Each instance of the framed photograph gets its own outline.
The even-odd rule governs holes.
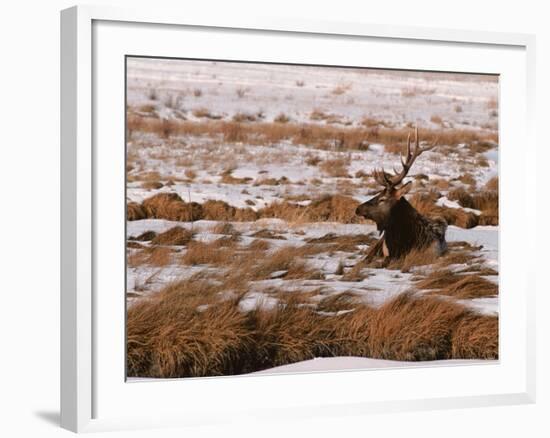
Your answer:
[[[62,426],[75,432],[215,423],[242,418],[299,417],[534,402],[534,310],[531,266],[526,256],[534,247],[535,216],[527,206],[534,198],[533,94],[534,37],[526,35],[268,19],[233,22],[185,14],[76,6],[61,13],[62,89],[62,322]]]

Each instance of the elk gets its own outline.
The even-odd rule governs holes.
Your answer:
[[[372,198],[358,206],[355,214],[374,221],[381,236],[379,240],[371,249],[367,255],[366,260],[370,260],[382,253],[386,260],[397,259],[407,255],[412,249],[421,250],[431,248],[439,255],[445,252],[447,248],[445,237],[447,222],[441,218],[429,219],[421,215],[404,197],[411,189],[412,181],[403,184],[404,179],[417,158],[424,152],[434,148],[436,143],[420,148],[418,130],[416,127],[414,147],[411,149],[411,135],[409,134],[407,141],[406,156],[401,155],[402,170],[399,172],[394,169],[395,174],[389,174],[383,169],[375,170],[373,174],[375,181],[383,187]]]

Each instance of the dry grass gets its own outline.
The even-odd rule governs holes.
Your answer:
[[[276,179],[278,178],[263,178],[259,179],[254,182],[254,186],[276,186],[289,183],[289,179],[287,177],[283,176],[283,177]]]
[[[151,104],[146,104],[145,105],[141,105],[136,109],[140,112],[147,113],[152,113],[156,110],[156,106]]]
[[[158,181],[146,181],[141,184],[141,188],[143,188],[149,190],[157,190],[163,187],[163,184]]]
[[[493,141],[475,140],[467,142],[467,146],[469,150],[471,155],[476,155],[484,153],[496,147],[496,143],[495,142],[499,139],[496,139]]]
[[[498,177],[493,177],[486,183],[484,188],[487,190],[494,191],[498,192],[499,186],[499,181]]]
[[[388,128],[392,128],[392,124],[383,120],[377,119],[370,117],[363,117],[361,120],[361,124],[369,128],[380,127]]]
[[[298,223],[321,222],[357,223],[364,221],[355,214],[355,209],[360,203],[353,198],[339,195],[327,195],[313,200],[309,205],[305,206],[284,201],[280,202],[276,202],[258,211],[258,216],[260,217],[285,219],[288,222]]]
[[[416,288],[420,290],[433,290],[442,289],[448,287],[452,285],[461,279],[459,275],[450,270],[446,269],[439,270],[434,270],[426,277],[421,278],[420,280],[416,282]]]
[[[192,239],[195,234],[191,231],[187,229],[177,226],[158,234],[151,239],[151,243],[157,245],[169,245],[184,246],[188,244]]]
[[[311,112],[310,116],[310,120],[317,121],[324,121],[330,124],[331,123],[340,123],[341,121],[341,117],[335,114],[329,113],[327,113],[321,110],[317,109],[316,109]]]
[[[165,247],[146,247],[129,254],[127,260],[130,267],[145,265],[157,267],[163,267],[169,265],[172,261],[172,249]]]
[[[499,195],[497,190],[489,190],[486,186],[486,190],[480,192],[472,193],[462,188],[451,190],[447,195],[449,199],[458,201],[462,207],[469,208],[480,210],[481,214],[478,218],[478,225],[499,225]],[[496,185],[498,186],[498,178],[495,181],[487,183],[489,187]]]
[[[290,120],[290,118],[286,115],[284,113],[280,113],[274,118],[274,122],[279,123],[288,123]]]
[[[401,258],[399,259],[393,260],[387,265],[388,269],[398,269],[402,272],[410,272],[411,269],[415,267],[422,266],[431,265],[437,261],[439,257],[436,252],[431,248],[424,249],[414,249]]]
[[[437,178],[439,179],[434,179],[430,181],[430,186],[431,186],[438,190],[448,190],[451,186],[450,182],[448,180],[441,178]]]
[[[483,156],[478,156],[476,159],[476,165],[480,167],[491,167],[487,158]]]
[[[215,200],[208,200],[202,204],[202,208],[203,214],[200,219],[214,220],[221,221],[229,221],[233,220],[235,216],[236,208],[231,206],[223,201]]]
[[[342,84],[337,86],[330,92],[334,95],[341,95],[345,93],[351,89],[351,84]]]
[[[487,109],[491,110],[495,110],[498,109],[498,102],[496,98],[491,98],[487,103]]]
[[[249,208],[236,208],[223,201],[215,200],[209,200],[202,204],[193,202],[189,203],[185,202],[175,193],[160,193],[144,200],[141,205],[129,201],[127,208],[127,220],[134,220],[152,218],[180,221],[195,221],[201,219],[223,221],[254,221],[260,218],[279,218],[294,223],[328,222],[351,223],[363,223],[363,219],[355,215],[355,209],[360,203],[351,197],[340,195],[327,195],[314,199],[306,206],[285,200],[273,203],[256,211]],[[462,196],[467,204],[482,211],[482,216],[457,208],[449,208],[437,206],[435,202],[437,195],[431,192],[427,193],[417,193],[411,197],[410,202],[420,213],[428,217],[445,219],[448,224],[466,228],[471,228],[479,224],[493,225],[498,224],[498,192],[484,192],[474,195],[461,196],[461,191],[452,191],[451,199],[457,199]]]
[[[129,240],[142,241],[150,241],[154,239],[157,235],[157,233],[153,231],[146,231],[135,237],[130,235]]]
[[[141,249],[146,248],[146,246],[138,242],[134,241],[127,241],[126,246],[129,249]]]
[[[160,193],[144,200],[142,206],[147,218],[153,218],[180,221],[194,221],[202,218],[203,212],[201,205],[193,202],[191,203],[185,203],[177,193]]]
[[[334,312],[354,310],[360,302],[360,298],[352,292],[342,292],[334,295],[330,295],[322,299],[318,304],[316,308],[317,311],[330,312]]]
[[[411,197],[410,202],[413,207],[421,214],[430,218],[443,218],[450,225],[455,225],[462,228],[473,228],[479,224],[479,218],[476,214],[457,208],[447,208],[436,205],[432,194],[418,193]]]
[[[411,86],[413,87],[406,87],[401,90],[401,95],[404,97],[413,97],[431,95],[435,93],[435,89],[433,88],[426,88],[415,86]]]
[[[397,154],[402,154],[404,150],[404,144],[398,143],[389,143],[384,145],[384,150],[386,153]]]
[[[258,118],[255,114],[245,113],[240,112],[233,115],[232,119],[233,121],[238,123],[247,122],[254,122],[258,120]]]
[[[370,320],[365,333],[367,340],[368,349],[372,352],[374,357],[379,357],[383,359],[415,361],[416,360],[426,360],[447,359],[452,357],[452,346],[453,332],[458,322],[465,317],[467,313],[464,308],[441,300],[425,298],[415,298],[408,294],[403,294],[385,304],[376,312]]]
[[[258,231],[251,234],[251,237],[254,237],[258,239],[268,239],[283,240],[287,240],[285,239],[287,238],[280,234],[268,229],[262,229]]]
[[[477,182],[475,178],[472,174],[468,173],[464,173],[458,177],[458,180],[464,184],[465,184],[471,187],[471,188],[475,188],[477,184]]]
[[[450,190],[447,196],[449,199],[458,201],[462,207],[475,209],[483,211],[488,210],[494,210],[498,211],[498,192],[491,190],[485,190],[477,193],[473,193],[462,188]],[[498,184],[498,179],[495,183]]]
[[[439,258],[438,258],[436,266],[437,269],[445,268],[451,265],[464,264],[470,264],[479,257],[476,254],[470,250],[463,250],[453,249],[449,243],[449,248],[450,248],[446,254]]]
[[[463,207],[468,208],[474,208],[473,203],[473,198],[470,191],[468,191],[461,187],[456,189],[450,190],[447,195],[448,199],[456,201]]]
[[[151,300],[144,300],[129,308],[127,323],[128,332],[127,343],[128,376],[172,377],[232,374],[242,371],[238,363],[239,358],[248,356],[253,346],[253,337],[246,325],[248,317],[239,311],[238,307],[231,301],[206,307],[202,312],[197,311],[197,306],[206,304],[218,290],[215,286],[204,281],[186,281],[169,286]]]
[[[351,355],[396,360],[429,360],[459,358],[479,358],[494,359],[498,357],[498,318],[473,314],[462,307],[434,297],[416,298],[409,294],[403,294],[376,310],[355,302],[351,294],[344,294],[339,298],[327,298],[320,307],[329,311],[355,309],[342,315],[327,316],[288,297],[284,303],[274,308],[261,307],[249,312],[242,312],[238,307],[243,295],[238,285],[223,285],[197,280],[190,280],[171,285],[150,299],[144,299],[129,309],[127,320],[128,340],[127,344],[128,376],[155,377],[216,376],[245,373],[318,357],[345,356]],[[228,288],[235,291],[233,299],[221,299],[219,292]]]
[[[498,318],[490,316],[469,315],[461,320],[456,327],[453,338],[452,347],[452,355],[466,359],[492,359],[498,357],[498,343],[499,339],[498,334]]]
[[[331,177],[338,177],[349,178],[348,169],[350,162],[349,158],[336,158],[332,159],[324,160],[319,166],[322,171],[327,175]]]
[[[248,178],[238,178],[233,176],[232,173],[234,169],[233,168],[229,168],[229,169],[224,170],[221,175],[221,180],[219,181],[225,184],[245,184],[251,181],[251,178],[247,177]]]
[[[342,281],[347,281],[356,282],[365,280],[370,275],[366,271],[367,264],[363,261],[358,261],[352,268],[347,271],[345,271],[342,277]]]
[[[336,195],[327,195],[313,200],[309,205],[305,206],[286,201],[276,202],[261,209],[256,212],[250,208],[236,208],[223,201],[210,200],[200,204],[193,202],[185,202],[175,193],[160,193],[145,199],[141,205],[134,203],[128,203],[128,220],[133,220],[149,218],[154,219],[164,219],[189,222],[204,219],[209,220],[247,222],[262,218],[279,218],[291,222],[329,222],[356,223],[364,221],[355,214],[355,209],[359,203],[351,197]]]
[[[144,219],[148,216],[144,208],[139,204],[135,202],[129,202],[127,203],[126,212],[126,216],[128,221],[139,220]]]
[[[184,174],[186,177],[187,178],[192,181],[193,180],[197,177],[197,173],[192,169],[189,169],[189,168],[185,170]]]
[[[416,282],[416,287],[421,290],[433,290],[432,294],[451,296],[457,299],[467,299],[485,297],[490,297],[498,295],[498,286],[494,283],[484,278],[478,274],[461,274],[448,270],[434,270],[426,277]]]
[[[377,239],[371,234],[352,234],[340,235],[332,233],[329,233],[321,237],[306,239],[306,242],[312,244],[320,244],[329,245],[332,251],[354,252],[359,250],[358,246],[371,246]]]
[[[130,113],[127,119],[127,126],[130,133],[138,131],[143,132],[151,132],[165,138],[175,135],[218,137],[222,136],[224,141],[234,143],[245,142],[255,145],[275,144],[287,139],[296,144],[304,144],[323,149],[331,148],[336,144],[340,149],[357,150],[363,150],[368,147],[368,142],[375,142],[387,145],[404,145],[410,129],[387,127],[380,124],[372,127],[349,127],[330,124],[323,125],[314,123],[271,123],[259,121],[252,123],[243,123],[231,121],[203,119],[199,121],[181,120],[165,121],[150,117],[144,117],[138,114]],[[422,129],[421,136],[425,141],[432,142],[437,139],[439,144],[454,146],[464,143],[468,144],[471,150],[479,148],[484,145],[491,149],[498,140],[498,134],[494,132],[481,132],[477,130],[457,129],[450,130],[436,129]],[[328,122],[336,122],[341,120],[337,117],[319,111],[311,114],[315,120],[324,120]]]
[[[436,294],[451,296],[460,299],[467,299],[485,297],[489,297],[498,295],[498,286],[494,283],[478,275],[465,275],[448,287],[437,291]]]
[[[210,112],[208,109],[204,108],[196,108],[198,109],[194,109],[192,113],[193,115],[194,116],[198,118],[207,118],[210,116]]]
[[[181,259],[182,263],[188,265],[210,265],[221,266],[230,264],[233,255],[235,250],[235,243],[233,239],[221,238],[212,242],[192,241],[187,245],[187,250]]]
[[[209,200],[202,204],[203,214],[202,219],[222,221],[255,221],[258,217],[256,212],[250,208],[236,208],[231,206],[223,201],[213,200]]]
[[[132,175],[133,179],[136,180],[148,182],[158,182],[161,178],[161,174],[157,171],[148,171],[146,172],[141,172],[137,174]]]
[[[305,161],[307,165],[313,166],[317,166],[322,160],[319,156],[315,155],[309,154],[306,159]]]
[[[247,249],[252,252],[264,252],[270,249],[271,248],[271,244],[266,240],[260,239],[255,239],[249,244]]]
[[[430,121],[435,124],[441,125],[443,124],[443,120],[440,116],[436,115],[432,115],[430,118]]]
[[[235,229],[235,227],[230,223],[225,222],[225,223],[222,222],[217,224],[212,227],[211,232],[215,234],[220,234],[233,236],[237,236],[241,235],[241,233]]]
[[[322,279],[322,274],[308,267],[303,258],[309,254],[314,253],[320,249],[309,247],[298,247],[288,246],[276,250],[275,252],[264,258],[258,259],[255,254],[249,256],[246,263],[239,262],[243,268],[242,275],[251,280],[262,280],[271,278],[274,273],[281,273],[277,276],[286,280],[299,279]]]
[[[417,249],[413,250],[403,257],[389,262],[386,267],[390,269],[398,269],[404,272],[410,272],[412,268],[428,266],[436,282],[440,280],[439,271],[443,277],[450,276],[454,274],[446,269],[451,265],[464,264],[471,264],[477,260],[479,256],[476,252],[481,248],[472,246],[466,242],[448,242],[448,250],[444,254],[439,255],[430,247],[420,250]]]

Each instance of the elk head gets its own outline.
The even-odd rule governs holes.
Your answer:
[[[408,136],[407,143],[406,156],[401,156],[402,171],[396,171],[393,175],[386,172],[383,169],[375,170],[373,174],[375,181],[383,187],[381,191],[377,192],[371,199],[358,206],[355,213],[358,215],[376,222],[379,231],[383,231],[386,227],[391,216],[392,209],[401,200],[404,195],[408,193],[412,185],[412,181],[402,184],[403,180],[407,175],[416,158],[423,152],[432,149],[435,145],[435,141],[432,145],[422,148],[419,145],[418,127],[416,128],[414,148],[411,148],[411,135]]]

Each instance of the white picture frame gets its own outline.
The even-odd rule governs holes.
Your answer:
[[[123,374],[119,372],[123,319],[114,325],[112,315],[98,311],[108,300],[98,300],[98,286],[106,283],[98,256],[105,246],[97,237],[98,227],[104,227],[97,208],[110,181],[111,168],[105,168],[105,157],[96,153],[96,142],[107,128],[100,132],[95,124],[102,121],[101,98],[96,95],[97,82],[106,80],[102,70],[95,63],[107,50],[103,39],[110,38],[114,57],[125,52],[119,32],[139,32],[141,26],[159,34],[184,29],[204,34],[234,31],[248,38],[257,38],[269,34],[269,38],[314,36],[329,38],[347,38],[359,42],[368,40],[392,45],[407,44],[411,47],[451,45],[468,49],[482,48],[488,52],[513,53],[518,77],[525,80],[501,112],[501,134],[507,158],[501,166],[502,215],[504,248],[517,248],[521,240],[534,249],[534,233],[519,236],[520,224],[528,222],[535,228],[535,216],[524,208],[512,213],[508,199],[521,197],[525,203],[535,198],[535,177],[533,164],[535,145],[533,130],[534,112],[534,68],[535,38],[531,35],[378,25],[362,23],[312,22],[306,20],[245,17],[229,22],[217,15],[199,16],[187,11],[164,11],[153,8],[141,11],[105,7],[77,6],[61,12],[61,382],[61,426],[74,432],[214,423],[241,416],[269,417],[275,414],[280,417],[297,418],[315,415],[334,415],[426,409],[531,403],[535,400],[534,282],[530,267],[513,258],[513,251],[506,251],[509,263],[518,262],[518,269],[514,276],[503,273],[501,280],[522,291],[515,297],[504,294],[505,304],[500,336],[511,336],[511,324],[517,321],[517,330],[509,347],[518,356],[504,355],[496,368],[471,367],[460,377],[459,370],[399,370],[396,379],[428,379],[431,373],[459,379],[467,375],[482,382],[488,374],[501,372],[500,379],[510,379],[511,385],[499,384],[496,378],[493,386],[480,387],[482,392],[462,391],[433,393],[419,398],[415,392],[395,390],[386,398],[330,391],[325,395],[312,392],[290,405],[277,395],[277,386],[305,384],[304,388],[315,388],[315,376],[284,376],[251,378],[191,379],[185,384],[188,394],[206,387],[221,394],[242,389],[243,393],[250,393],[256,384],[274,392],[272,404],[260,400],[254,410],[237,398],[233,411],[224,413],[221,409],[206,411],[204,402],[197,400],[193,414],[177,405],[169,413],[161,403],[146,416],[121,411],[117,414],[112,406],[125,404],[117,396],[148,399],[170,391],[169,399],[182,382],[163,383],[145,386],[125,383]],[[370,371],[331,374],[329,387],[353,385],[353,379],[367,379]],[[507,163],[513,164],[521,160],[517,176],[524,181],[515,187],[507,181]],[[132,387],[130,395],[108,390],[110,379],[117,379],[118,384]],[[509,139],[516,139],[524,134],[521,153],[506,145]],[[490,60],[485,59],[480,71],[501,74],[497,63],[492,70]],[[454,64],[448,61],[447,70],[472,71],[471,66],[462,68],[458,57]],[[111,356],[97,353],[113,353],[113,373],[104,379]],[[123,100],[119,109],[113,109],[110,117],[123,119]],[[439,59],[424,62],[424,69],[438,69]],[[503,81],[501,93],[506,93],[518,83]],[[112,340],[106,340],[105,334],[114,329],[118,331]],[[518,120],[517,126],[508,128],[507,120]],[[106,23],[105,37],[97,26]],[[109,88],[117,97],[124,90]],[[397,62],[386,67],[397,68],[404,65]],[[119,88],[121,77],[111,86]],[[123,153],[125,144],[121,144],[118,153]],[[109,407],[105,395],[112,400]]]

